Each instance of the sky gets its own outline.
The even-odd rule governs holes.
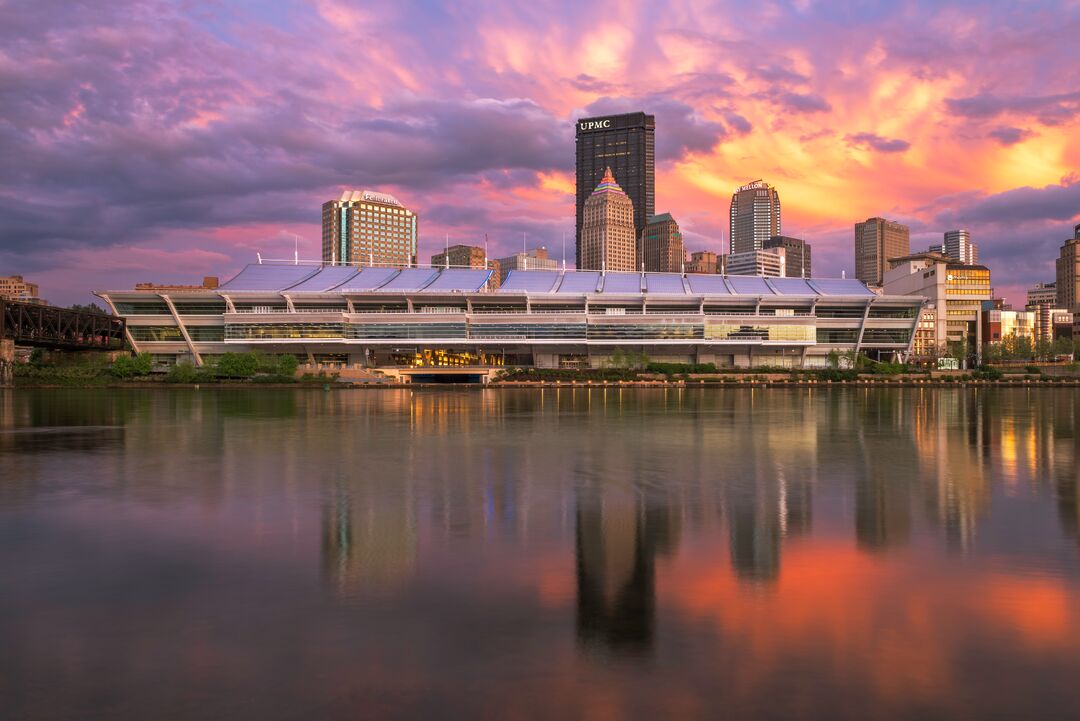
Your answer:
[[[951,228],[969,227],[1000,295],[1021,306],[1025,287],[1054,278],[1054,258],[1080,216],[1080,0],[988,2],[659,1],[639,3],[412,1],[354,3],[337,0],[0,0],[0,275],[22,273],[53,303],[87,302],[92,289],[124,289],[143,281],[199,283],[204,275],[230,276],[257,256],[318,258],[320,205],[347,189],[369,188],[392,193],[420,215],[420,257],[426,263],[446,242],[480,244],[487,233],[492,257],[520,249],[522,235],[561,258],[564,233],[572,266],[574,217],[574,121],[590,115],[642,109],[657,116],[656,211],[675,215],[690,250],[721,250],[732,190],[758,177],[778,186],[785,232],[812,243],[815,276],[853,274],[853,223],[878,214],[910,225],[913,251],[924,249]]]

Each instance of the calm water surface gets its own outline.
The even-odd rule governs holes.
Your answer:
[[[1075,718],[1080,712],[1080,565],[1077,494],[1080,393],[1072,390],[607,390],[603,391],[0,391],[0,719],[890,719]]]

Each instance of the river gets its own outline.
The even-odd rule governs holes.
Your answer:
[[[1063,718],[1080,714],[1080,510],[1078,506],[1080,391],[1072,389],[778,389],[447,390],[0,390],[0,719],[906,719]]]

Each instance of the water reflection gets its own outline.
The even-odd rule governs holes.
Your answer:
[[[128,667],[134,647],[152,655],[167,641],[177,680],[210,699],[203,715],[256,717],[214,704],[215,694],[259,697],[262,716],[280,707],[327,718],[353,718],[415,698],[414,715],[472,718],[485,712],[478,699],[495,699],[510,718],[546,717],[544,702],[559,698],[559,717],[715,717],[720,699],[751,717],[850,718],[869,707],[877,717],[1057,716],[1080,705],[1080,692],[1069,681],[1080,669],[1080,519],[1077,458],[1080,394],[1071,390],[562,390],[554,391],[304,391],[113,393],[0,393],[0,559],[10,591],[0,596],[0,678],[16,679],[15,717],[93,717],[91,679],[114,673],[116,693],[130,699],[112,718],[152,717],[165,692]],[[306,673],[297,677],[262,659],[282,646]],[[58,694],[35,691],[47,677]],[[1019,691],[1045,682],[1045,694]],[[235,623],[250,612],[259,622]]]

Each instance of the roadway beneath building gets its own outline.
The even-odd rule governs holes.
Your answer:
[[[404,383],[470,384],[486,384],[502,369],[486,367],[451,367],[447,368],[431,367],[399,367],[397,368],[379,368],[381,372],[388,377],[395,378]]]

